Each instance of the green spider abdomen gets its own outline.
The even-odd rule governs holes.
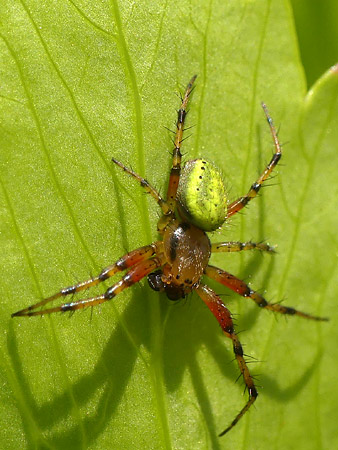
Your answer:
[[[213,231],[220,227],[225,221],[227,214],[227,196],[223,180],[220,172],[213,164],[203,159],[196,159],[187,162],[184,167],[180,179],[177,194],[178,209],[180,214],[183,218],[204,231]]]

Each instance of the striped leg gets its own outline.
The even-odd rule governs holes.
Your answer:
[[[18,313],[13,314],[13,316],[33,316],[49,314],[59,312],[74,311],[76,310],[95,306],[110,300],[127,288],[138,282],[147,275],[161,265],[160,258],[155,258],[149,260],[143,261],[137,264],[133,267],[123,276],[121,280],[109,288],[107,290],[104,294],[94,297],[67,303],[54,307],[36,311],[31,309],[21,311]]]
[[[256,243],[250,241],[248,242],[229,242],[213,243],[211,246],[211,253],[226,252],[236,252],[249,250],[256,249],[261,251],[265,251],[269,253],[275,253],[274,247],[262,242]]]
[[[328,319],[326,318],[315,316],[299,311],[291,307],[284,306],[278,303],[272,304],[266,301],[262,295],[252,289],[244,282],[231,274],[216,267],[208,265],[204,272],[208,277],[213,279],[227,287],[242,296],[251,298],[259,307],[283,314],[292,315],[296,315],[305,318],[317,321],[328,321]]]
[[[123,271],[143,261],[147,260],[156,254],[162,247],[162,242],[157,242],[150,245],[142,247],[128,253],[122,257],[115,263],[103,269],[98,276],[60,290],[59,292],[33,305],[12,314],[12,317],[17,316],[21,316],[38,315],[36,314],[30,314],[30,311],[35,310],[60,297],[64,297],[68,295],[73,294],[98,284],[101,282],[106,280],[118,272]],[[39,311],[42,313],[46,313],[46,309],[45,311]]]
[[[188,102],[193,86],[193,84],[197,76],[196,74],[190,81],[187,86],[185,94],[182,100],[181,108],[178,111],[178,117],[176,127],[176,132],[174,144],[175,146],[173,153],[172,169],[171,170],[167,194],[167,201],[171,210],[173,211],[175,207],[176,201],[176,195],[178,187],[180,175],[181,165],[181,160],[182,156],[180,151],[182,140],[183,135],[185,118],[187,113],[186,109]]]
[[[228,206],[227,218],[238,212],[247,205],[249,201],[255,197],[259,191],[263,183],[270,175],[272,171],[279,161],[282,155],[282,151],[272,119],[269,114],[266,105],[262,102],[262,106],[268,122],[272,136],[275,148],[275,152],[271,160],[261,175],[254,184],[253,183],[248,193],[244,196],[239,198]]]
[[[131,169],[130,169],[122,163],[118,161],[114,158],[112,158],[112,162],[113,162],[128,174],[138,180],[140,184],[145,190],[148,193],[154,198],[162,210],[163,214],[166,215],[170,214],[172,211],[169,206],[167,202],[163,199],[159,193],[147,180],[143,178]]]
[[[249,398],[246,404],[231,423],[219,436],[222,436],[232,429],[255,401],[258,395],[254,382],[244,358],[242,346],[234,330],[231,314],[220,298],[212,289],[201,283],[197,289],[198,294],[213,314],[217,320],[226,336],[232,340],[233,345],[233,349],[240,371],[242,375],[249,394]]]

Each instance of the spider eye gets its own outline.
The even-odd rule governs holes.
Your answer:
[[[220,172],[213,164],[203,159],[197,159],[186,162],[180,177],[179,186],[177,194],[178,208],[180,214],[183,218],[204,231],[213,231],[220,227],[225,221],[227,213],[227,196],[223,180]]]

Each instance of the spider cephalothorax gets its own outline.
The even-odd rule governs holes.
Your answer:
[[[202,276],[206,267],[207,267],[211,252],[211,245],[208,237],[204,231],[188,222],[172,219],[166,227],[163,237],[163,250],[166,263],[162,269],[156,272],[157,284],[153,282],[153,274],[148,274],[148,280],[151,287],[156,290],[165,291],[169,299],[173,300],[177,300],[184,297],[199,285]]]
[[[197,293],[216,318],[226,336],[232,340],[235,357],[250,397],[247,402],[231,423],[219,436],[226,434],[253,404],[258,394],[244,357],[242,347],[234,328],[230,312],[217,294],[209,287],[201,281],[203,275],[213,279],[244,297],[250,298],[260,307],[284,314],[295,315],[319,321],[327,319],[314,316],[298,311],[293,308],[267,302],[262,295],[252,289],[244,282],[222,269],[209,265],[210,254],[214,252],[235,252],[256,249],[272,253],[274,249],[265,243],[241,242],[231,242],[211,243],[206,233],[217,229],[230,217],[246,206],[248,202],[256,196],[263,183],[269,176],[281,157],[282,152],[274,126],[265,104],[262,104],[271,132],[275,149],[272,159],[258,179],[253,183],[247,194],[228,204],[225,189],[221,174],[213,164],[203,159],[195,159],[186,163],[181,174],[181,146],[187,105],[196,76],[189,82],[179,110],[174,144],[173,159],[166,199],[162,198],[158,191],[146,180],[120,162],[113,158],[113,162],[138,181],[142,187],[156,200],[162,211],[162,215],[158,223],[158,230],[161,240],[129,252],[113,264],[103,269],[98,276],[63,289],[57,293],[33,305],[12,314],[12,316],[34,316],[58,312],[73,311],[109,301],[126,288],[147,277],[150,287],[157,291],[164,291],[170,300],[178,300],[193,291]],[[82,299],[66,303],[53,307],[41,308],[55,299],[79,292],[106,280],[121,271],[127,271],[123,277],[103,294],[95,297]]]

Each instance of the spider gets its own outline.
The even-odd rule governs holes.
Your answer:
[[[209,265],[211,253],[245,251],[255,249],[271,253],[275,250],[266,243],[242,242],[229,242],[211,243],[206,232],[212,232],[221,227],[227,219],[242,210],[258,193],[264,181],[267,180],[282,156],[282,151],[274,125],[265,104],[262,105],[271,133],[275,150],[271,160],[257,180],[252,184],[247,194],[230,203],[227,199],[225,187],[221,174],[212,163],[204,159],[188,160],[181,171],[181,147],[188,102],[196,76],[188,83],[178,111],[172,163],[166,199],[160,194],[148,181],[114,158],[111,160],[120,168],[139,182],[142,188],[155,199],[162,212],[157,228],[161,239],[148,245],[136,249],[123,256],[113,264],[103,269],[98,276],[62,289],[57,293],[11,315],[13,316],[36,316],[60,312],[73,311],[109,301],[121,292],[146,277],[151,288],[156,291],[164,292],[170,300],[176,301],[195,291],[213,314],[227,337],[232,341],[234,354],[249,395],[247,402],[230,424],[219,436],[222,436],[232,429],[254,403],[258,395],[253,378],[244,357],[243,348],[235,331],[231,314],[219,296],[207,285],[201,281],[202,276],[209,277],[242,296],[250,298],[261,308],[288,315],[295,315],[317,321],[324,321],[328,319],[301,312],[291,307],[270,303],[260,294],[252,289],[243,281],[222,269]],[[53,307],[44,307],[59,297],[66,297],[101,283],[121,271],[127,271],[121,279],[110,287],[101,295],[69,302]]]

